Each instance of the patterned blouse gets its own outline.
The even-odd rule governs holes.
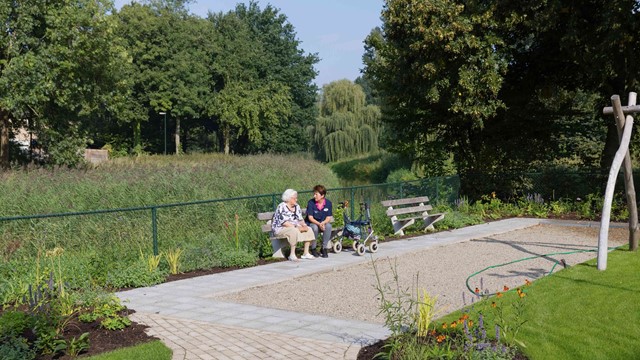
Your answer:
[[[272,230],[275,235],[284,228],[284,223],[288,221],[297,224],[302,220],[302,212],[300,206],[296,203],[294,211],[289,210],[287,203],[281,202],[276,209],[272,219]]]

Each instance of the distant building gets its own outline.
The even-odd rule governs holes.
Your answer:
[[[13,141],[18,144],[19,144],[21,150],[27,152],[29,151],[30,145],[31,143],[34,139],[33,135],[29,133],[27,129],[23,128],[21,128],[14,134],[14,138]]]

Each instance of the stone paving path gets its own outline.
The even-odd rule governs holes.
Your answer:
[[[150,287],[116,293],[127,307],[136,311],[131,320],[150,326],[148,333],[161,339],[173,352],[173,359],[355,359],[361,347],[388,337],[389,331],[380,324],[315,315],[220,301],[215,297],[257,286],[276,283],[319,272],[331,271],[369,261],[369,256],[354,256],[351,251],[332,255],[327,259],[317,259],[312,261],[282,262],[166,283]],[[379,244],[379,250],[373,257],[392,257],[445,244],[450,244],[521,229],[543,223],[562,224],[567,222],[535,219],[515,218]],[[572,225],[583,224],[591,227],[594,223],[573,223]]]

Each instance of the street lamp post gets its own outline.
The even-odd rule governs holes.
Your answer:
[[[159,112],[160,115],[164,115],[164,155],[168,154],[167,153],[167,131],[166,116],[166,112]]]

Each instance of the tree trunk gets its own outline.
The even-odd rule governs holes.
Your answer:
[[[8,169],[10,164],[9,159],[9,125],[10,127],[9,118],[9,112],[0,109],[0,169]]]
[[[138,155],[138,156],[142,154],[141,135],[141,121],[137,119],[134,125],[134,143],[133,150],[134,154]]]
[[[176,155],[180,155],[181,153],[180,134],[180,118],[176,116],[175,140],[175,151]]]
[[[230,151],[230,139],[229,141],[230,134],[230,130],[229,126],[225,126],[223,129],[223,135],[224,149],[224,153],[225,155],[229,155]]]

